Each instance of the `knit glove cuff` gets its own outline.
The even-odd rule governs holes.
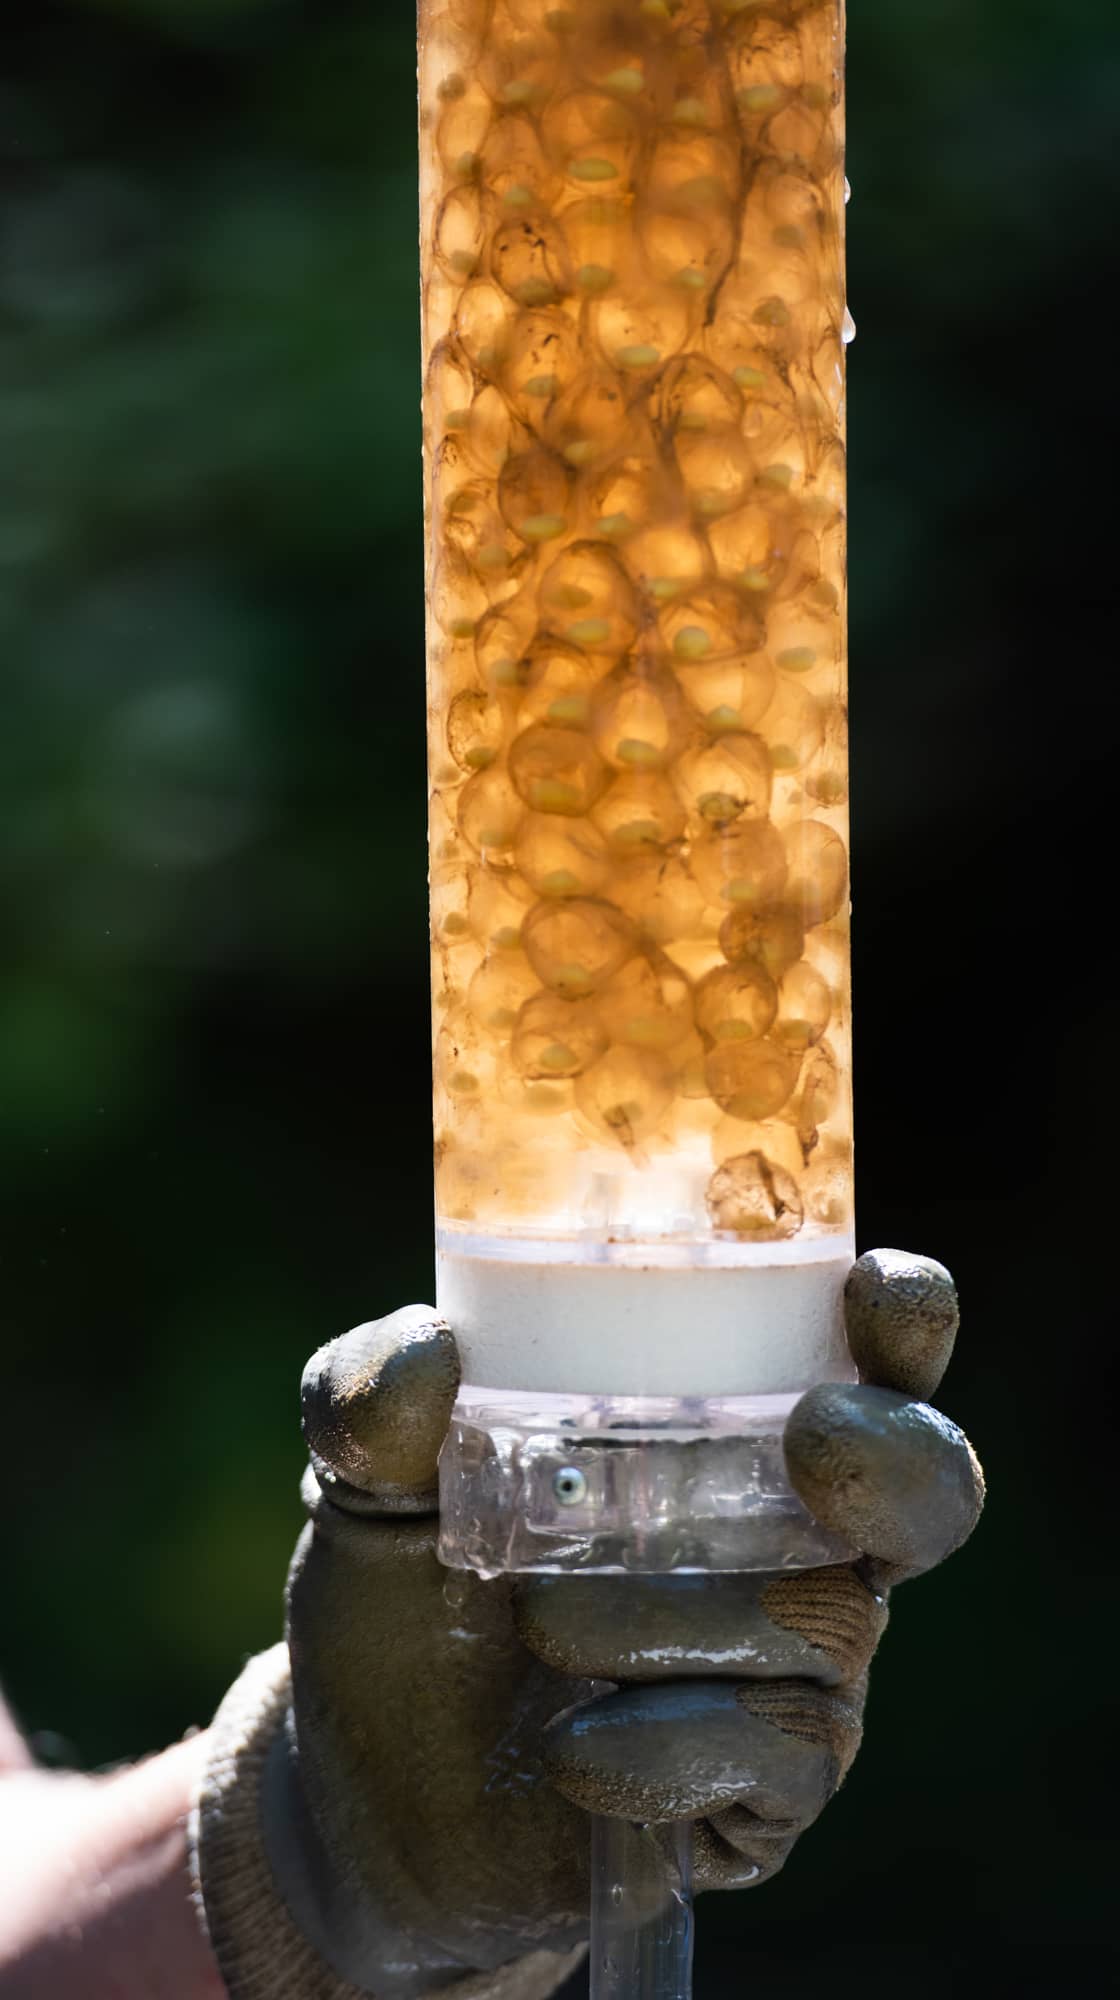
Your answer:
[[[299,1930],[284,1901],[268,1860],[260,1822],[260,1788],[271,1744],[283,1725],[292,1700],[287,1646],[282,1643],[251,1660],[224,1699],[211,1727],[208,1758],[190,1824],[191,1864],[198,1910],[232,2000],[376,2000],[376,1996],[344,1979],[326,1964]],[[568,1954],[537,1951],[494,1972],[467,1974],[444,1991],[455,2000],[548,2000],[579,1965],[584,1947]]]

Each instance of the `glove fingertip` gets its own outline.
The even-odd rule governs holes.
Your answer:
[[[814,1517],[865,1553],[892,1566],[897,1574],[914,1575],[934,1566],[962,1545],[973,1531],[983,1506],[986,1488],[979,1462],[965,1435],[941,1413],[910,1397],[877,1387],[830,1384],[811,1389],[794,1408],[785,1429],[784,1450],[791,1483]]]
[[[879,1249],[864,1253],[851,1268],[845,1285],[844,1310],[849,1346],[864,1382],[893,1389],[925,1401],[935,1393],[951,1360],[960,1318],[956,1287],[949,1271],[936,1260],[899,1250]]]
[[[438,1459],[461,1375],[458,1351],[449,1327],[430,1306],[409,1306],[380,1320],[365,1323],[318,1350],[305,1367],[301,1387],[302,1428],[312,1456],[346,1484],[364,1493],[384,1496],[388,1504],[434,1495]]]

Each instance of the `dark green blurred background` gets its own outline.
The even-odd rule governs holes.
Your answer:
[[[27,0],[1,31],[0,530],[3,984],[0,1002],[5,1487],[0,1672],[43,1752],[95,1763],[140,1753],[206,1718],[245,1655],[275,1638],[285,1560],[299,1521],[297,1387],[302,1360],[324,1337],[431,1289],[413,19],[407,0]],[[958,1272],[966,1327],[945,1399],[979,1444],[993,1488],[983,1531],[946,1571],[901,1593],[873,1682],[868,1743],[842,1798],[772,1888],[702,1906],[697,1992],[894,1996],[1067,1991],[1104,1949],[1111,1687],[1100,1642],[1108,1602],[1105,1486],[1093,1466],[1114,1449],[1101,1382],[1117,1313],[1107,1294],[1116,981],[1105,960],[1115,870],[1114,511],[1101,428],[1112,393],[1120,32],[1109,0],[858,0],[850,24],[852,551],[856,988],[861,1240],[926,1248]]]

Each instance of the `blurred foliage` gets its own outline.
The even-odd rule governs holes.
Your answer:
[[[206,1717],[243,1656],[275,1637],[300,1464],[295,1392],[303,1357],[330,1332],[430,1289],[413,8],[359,0],[43,0],[11,8],[0,91],[0,631],[2,1291],[8,1532],[0,1666],[29,1729],[60,1732],[85,1762],[133,1755]],[[876,1995],[1043,1991],[1100,1943],[1103,1805],[1091,1783],[1102,1707],[1062,1600],[1095,1590],[1103,1552],[1102,1327],[1116,1316],[1103,1267],[1076,1252],[1103,1225],[1110,1009],[1097,946],[1115,739],[1106,690],[1110,515],[1099,421],[1110,390],[1105,301],[1115,256],[1120,30],[1106,0],[862,0],[850,19],[853,623],[856,963],[861,1238],[929,1248],[958,1270],[968,1316],[947,1400],[981,1445],[994,1490],[985,1530],[945,1573],[902,1595],[872,1694],[870,1741],[842,1800],[765,1898],[709,1902],[700,1927],[700,1993],[726,1991],[735,1953],[777,1992]]]

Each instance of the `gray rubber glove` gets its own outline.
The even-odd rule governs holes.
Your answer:
[[[435,1556],[436,1461],[458,1382],[453,1336],[428,1308],[408,1308],[322,1348],[304,1372],[304,1427],[312,1457],[303,1492],[310,1517],[289,1573],[287,1644],[251,1663],[218,1713],[196,1827],[197,1870],[211,1936],[233,2000],[454,1993],[528,2000],[563,1983],[587,1928],[589,1811],[653,1821],[696,1820],[698,1887],[737,1888],[772,1876],[840,1783],[858,1747],[868,1664],[885,1624],[889,1586],[938,1562],[967,1539],[983,1503],[981,1468],[962,1433],[927,1405],[950,1356],[957,1325],[956,1293],[941,1266],[896,1252],[873,1252],[854,1265],[845,1295],[849,1334],[862,1385],[817,1387],[797,1404],[785,1437],[790,1479],[814,1513],[865,1554],[853,1565],[778,1576],[543,1578],[488,1582],[442,1570]]]

